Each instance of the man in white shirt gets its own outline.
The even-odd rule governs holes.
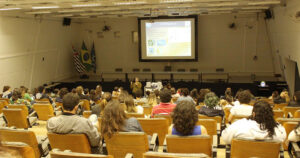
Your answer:
[[[249,91],[245,90],[241,92],[240,93],[238,97],[238,99],[240,104],[239,105],[235,104],[236,105],[232,107],[230,111],[230,114],[228,118],[229,122],[230,122],[233,116],[233,115],[237,115],[250,116],[252,113],[253,106],[249,105],[249,104],[251,100],[251,95]]]

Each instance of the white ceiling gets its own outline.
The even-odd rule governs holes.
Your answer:
[[[201,15],[202,14],[221,14],[236,13],[240,14],[261,12],[274,6],[282,4],[282,0],[0,0],[0,14],[5,14],[22,15],[26,14],[31,15],[40,15],[52,17],[88,18],[101,17],[126,17],[130,16],[141,17],[171,15],[177,15],[181,16],[195,14]]]

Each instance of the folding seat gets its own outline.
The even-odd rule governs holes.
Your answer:
[[[285,122],[284,121],[283,126],[285,129],[287,136],[285,140],[286,141],[287,141],[289,133],[293,130],[295,129],[298,124],[297,122]],[[283,147],[286,151],[288,148],[288,146],[284,143],[283,142]]]
[[[146,133],[142,132],[118,132],[120,133],[115,133],[110,139],[106,136],[104,136],[108,153],[110,155],[114,156],[114,158],[123,158],[125,157],[127,153],[132,153],[135,158],[142,158],[144,153],[150,150],[152,151],[156,151],[158,146],[157,142],[157,134],[153,135],[151,140],[149,144],[148,139],[148,137]]]
[[[145,115],[144,114],[136,113],[126,113],[126,114],[128,118],[132,117],[139,118],[145,118]]]
[[[55,111],[52,106],[51,104],[41,104],[37,103],[33,105],[33,108],[36,112],[39,120],[47,121],[50,118],[61,114],[61,111]]]
[[[29,146],[33,148],[35,155],[36,158],[38,158],[42,156],[46,156],[48,154],[49,150],[48,146],[49,142],[49,140],[45,137],[40,136],[36,137],[35,133],[32,131],[25,130],[21,129],[5,128],[0,128],[0,131],[1,141],[8,142],[20,142],[25,143]]]
[[[143,106],[143,111],[145,116],[150,116],[152,112],[153,107],[151,106]]]
[[[284,117],[284,113],[283,110],[273,110],[274,116],[275,121],[277,118],[281,118]]]
[[[159,144],[159,145],[163,145],[165,138],[165,137],[168,133],[169,123],[168,125],[168,120],[164,118],[138,118],[138,120],[140,124],[142,127],[143,131],[149,135],[154,135],[152,134],[156,133],[158,134]]]
[[[298,111],[295,111],[293,115],[295,119],[296,118],[300,118],[300,110],[296,110]]]
[[[284,115],[287,119],[289,117],[293,118],[295,116],[293,116],[296,111],[299,110],[300,110],[300,107],[289,107],[287,106],[283,108]]]
[[[275,110],[284,110],[282,109],[288,105],[288,103],[282,103],[280,104],[275,104],[273,108]]]
[[[191,136],[182,136],[172,135],[168,135],[166,136],[167,152],[174,153],[202,153],[208,155],[209,157],[216,158],[217,156],[217,152],[215,148],[215,147],[212,146],[211,136],[207,135]]]
[[[3,110],[4,117],[8,127],[14,126],[17,128],[22,128],[27,129],[33,126],[37,120],[37,117],[35,117],[36,113],[34,112],[29,115],[28,114],[28,108],[25,106],[27,105],[8,105],[8,108]]]
[[[51,149],[55,149],[56,148],[60,150],[71,150],[72,152],[87,153],[91,154],[91,147],[88,139],[86,135],[84,134],[62,134],[48,133],[48,138],[50,143]]]
[[[158,114],[153,116],[155,117],[153,118],[164,118],[168,120],[168,125],[170,126],[172,123],[172,117],[169,115]]]
[[[35,99],[36,104],[37,103],[40,103],[45,104],[46,103],[50,103],[49,99],[48,98],[45,98],[41,99]]]
[[[220,131],[217,130],[217,124],[216,120],[212,119],[198,119],[198,121],[196,125],[201,125],[205,127],[207,131],[207,134],[211,136],[212,143],[214,147],[217,147],[220,143]]]
[[[152,152],[147,152],[143,154],[143,157],[146,158],[210,158],[205,154],[188,154],[172,153],[168,153]]]
[[[90,111],[91,109],[89,100],[85,99],[81,99],[83,100],[80,100],[82,109],[85,111]]]
[[[226,148],[226,158],[231,158],[229,157],[236,158],[248,158],[252,157],[267,158],[279,158],[277,157],[283,158],[283,150],[280,142],[278,142],[270,140],[261,140],[239,139],[233,138],[230,148],[229,144]]]
[[[0,145],[5,148],[5,149],[9,151],[13,151],[12,153],[8,152],[4,153],[5,154],[0,156],[2,157],[8,157],[12,156],[13,157],[17,157],[21,156],[23,158],[38,158],[40,157],[36,157],[34,152],[33,148],[24,143],[18,142],[5,142]],[[6,154],[14,154],[12,155],[4,155]],[[15,154],[17,155],[14,155]]]

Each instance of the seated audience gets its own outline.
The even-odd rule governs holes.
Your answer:
[[[125,99],[125,103],[126,107],[125,111],[128,113],[136,113],[143,114],[143,107],[139,105],[136,106],[134,103],[133,97],[130,95],[128,95]]]
[[[51,98],[55,98],[59,97],[59,91],[61,91],[57,88],[55,88],[51,94]]]
[[[234,99],[237,100],[238,100],[238,97],[241,92],[244,91],[244,90],[240,88],[236,93],[236,94]]]
[[[73,93],[67,93],[63,98],[63,113],[62,115],[50,118],[47,123],[47,128],[48,132],[60,134],[84,134],[88,137],[91,147],[95,147],[98,148],[100,141],[100,137],[96,127],[93,126],[91,121],[83,117],[76,115],[76,112],[78,108],[80,99],[78,95]],[[96,150],[92,152],[96,153]]]
[[[293,97],[294,101],[290,101],[288,105],[288,106],[293,107],[300,107],[300,91],[296,91],[294,94],[294,99]]]
[[[148,97],[148,103],[146,103],[150,106],[152,106],[152,107],[157,105],[158,103],[157,102],[157,98],[154,92],[150,92],[149,96]]]
[[[61,88],[59,92],[59,96],[54,100],[57,102],[62,103],[63,101],[64,94],[65,96],[68,92],[69,93],[67,88]]]
[[[104,92],[102,90],[102,86],[101,85],[97,85],[95,90],[96,92],[96,96],[98,100],[100,100],[102,95],[103,95]]]
[[[96,91],[92,89],[92,91],[91,89],[89,93],[90,103],[91,107],[92,106],[96,105],[99,100],[97,97],[96,92]]]
[[[101,102],[100,103],[95,105],[96,106],[92,106],[91,111],[92,109],[92,114],[96,114],[98,117],[103,114],[104,109],[109,101],[113,100],[112,99],[111,93],[107,92],[105,92],[102,96]]]
[[[156,89],[154,91],[155,95],[157,98],[156,97],[157,103],[158,105],[160,102],[160,91]]]
[[[11,98],[12,94],[12,91],[10,86],[4,86],[3,89],[2,98]]]
[[[199,98],[198,91],[195,87],[190,93],[190,95],[194,101],[197,105],[199,104],[198,99]]]
[[[176,91],[174,87],[172,87],[171,90],[172,98],[179,98],[180,97],[180,93],[176,93]]]
[[[189,92],[188,88],[184,88],[181,90],[182,94],[177,100],[176,103],[178,103],[182,101],[190,101],[195,104],[196,104],[196,103],[190,95],[189,97]]]
[[[230,113],[228,120],[231,121],[231,120],[234,114],[235,115],[239,115],[250,116],[252,114],[253,106],[249,105],[249,104],[251,100],[251,93],[250,95],[249,91],[245,90],[241,92],[239,92],[238,98],[239,104],[237,104],[231,108]]]
[[[299,142],[300,140],[300,122],[299,122],[296,128],[289,133],[288,137],[288,141],[295,142]]]
[[[142,98],[143,93],[141,89],[137,89],[139,90],[136,90],[135,95],[136,99],[135,97],[134,102],[136,104],[144,104],[148,102],[147,98]]]
[[[29,93],[28,92],[28,88],[27,88],[24,86],[20,86],[20,89],[22,93],[22,99],[24,99],[30,102],[33,101],[33,100]]]
[[[223,117],[224,116],[224,112],[221,106],[219,106],[219,98],[214,94],[216,93],[211,92],[206,94],[204,102],[205,106],[202,106],[199,111],[199,115],[200,114],[206,115],[210,117],[219,116]]]
[[[160,91],[159,96],[160,94],[160,99],[161,101],[159,105],[153,107],[151,117],[155,117],[153,116],[159,114],[169,115],[173,110],[176,106],[177,105],[173,104],[170,103],[171,99],[171,91],[167,89],[164,89]]]
[[[41,99],[45,99],[45,98],[49,100],[51,104],[53,103],[52,99],[46,94],[46,91],[44,86],[39,86],[37,90],[39,91],[35,94],[34,98],[35,96],[35,99],[39,99],[37,100]]]
[[[273,103],[278,104],[285,103],[285,99],[284,99],[279,95],[278,91],[274,91],[272,94],[271,98],[273,101]]]
[[[182,136],[195,135],[206,135],[207,133],[205,126],[197,125],[196,124],[198,120],[198,114],[193,103],[189,101],[182,101],[178,103],[174,110],[172,114],[173,123],[169,128],[169,134]]]
[[[118,87],[114,87],[114,90],[112,92],[112,97],[119,97],[119,88]]]
[[[13,91],[12,96],[10,100],[10,104],[23,104],[27,106],[29,114],[30,113],[33,111],[31,104],[30,103],[30,102],[24,99],[22,99],[22,93],[21,89],[17,88],[16,87]]]
[[[280,97],[284,99],[285,102],[283,103],[289,103],[290,101],[290,99],[288,91],[285,89],[281,92]]]
[[[76,86],[76,92],[80,99],[84,99],[89,100],[89,97],[85,95],[84,96],[83,87],[82,86],[78,86],[77,88]]]
[[[127,118],[127,117],[123,108],[118,101],[112,100],[114,101],[109,102],[104,110],[101,125],[101,131],[102,137],[107,136],[108,138],[112,137],[113,134],[117,132],[143,132],[143,130],[140,124],[136,118]]]
[[[284,128],[274,120],[273,112],[271,107],[269,103],[263,101],[259,101],[254,104],[254,105],[252,113],[250,117],[246,119],[246,118],[239,120],[238,120],[225,129],[222,133],[222,137],[225,143],[227,144],[231,144],[232,139],[235,138],[261,139],[271,139],[277,141],[283,142],[284,141],[286,137],[286,133]]]
[[[205,96],[206,94],[210,92],[210,90],[208,89],[200,89],[199,91],[199,95],[198,102],[200,103],[204,102]]]
[[[89,97],[90,93],[89,89],[87,88],[86,87],[83,91],[85,96]]]

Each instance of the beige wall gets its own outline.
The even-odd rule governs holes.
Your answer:
[[[4,85],[9,85],[13,87],[19,87],[20,85],[24,85],[30,88],[33,88],[45,83],[58,80],[72,76],[74,74],[71,45],[73,43],[77,44],[75,39],[77,37],[75,33],[78,28],[78,24],[73,24],[72,27],[62,27],[62,20],[38,20],[21,18],[5,17],[0,17],[0,41],[1,45],[0,54],[0,65],[1,69],[0,74],[0,88]]]
[[[297,20],[295,17],[296,12],[300,10],[300,0],[289,0],[286,7],[281,6],[273,9],[274,18],[268,21],[268,26],[272,43],[273,52],[274,56],[278,62],[275,63],[278,64],[282,63],[281,66],[282,70],[284,70],[284,75],[287,82],[290,88],[290,92],[293,93],[294,89],[295,75],[295,62],[300,63],[300,19]]]
[[[272,75],[274,71],[269,42],[266,32],[266,27],[262,15],[258,19],[255,13],[248,15],[238,15],[236,19],[234,15],[199,16],[198,23],[198,44],[199,62],[175,62],[169,63],[175,71],[179,68],[183,68],[187,69],[192,68],[197,68],[202,72],[215,72],[215,68],[224,68],[226,72],[233,72],[250,75],[250,73],[267,74]],[[97,59],[97,73],[106,72],[113,72],[115,68],[123,68],[124,71],[131,72],[133,68],[150,68],[154,71],[163,71],[163,67],[169,64],[165,62],[139,62],[138,51],[138,43],[132,43],[132,31],[138,31],[138,22],[136,18],[112,18],[110,19],[99,19],[83,23],[81,27],[81,39],[84,39],[89,48],[94,40],[95,43]],[[112,31],[103,33],[104,38],[97,38],[97,32],[100,32],[105,24],[111,26]],[[228,25],[233,22],[237,23],[237,30],[228,29]],[[117,31],[120,31],[120,38],[115,38],[113,33]],[[253,58],[254,54],[258,56],[258,60],[254,62]]]

